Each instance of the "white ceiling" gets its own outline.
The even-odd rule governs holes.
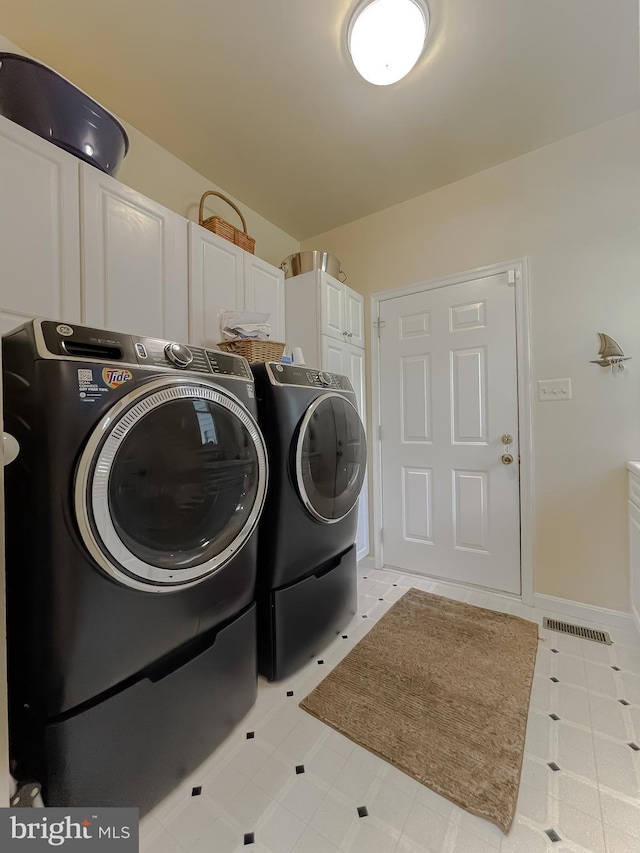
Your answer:
[[[81,0],[0,0],[0,33],[54,67],[102,103],[230,193],[298,239],[304,239],[425,192],[638,108],[638,0],[430,0],[431,26],[425,54],[408,78],[391,87],[374,87],[360,79],[352,67],[345,44],[346,24],[355,0],[110,0],[98,4]]]

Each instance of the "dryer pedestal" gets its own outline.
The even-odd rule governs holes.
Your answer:
[[[286,678],[321,652],[341,631],[357,611],[357,591],[356,548],[353,546],[336,558],[321,566],[312,574],[284,588],[258,592],[258,671],[269,680],[280,680]]]
[[[72,807],[138,806],[141,817],[166,796],[210,755],[254,704],[257,694],[256,654],[256,608],[252,603],[249,608],[222,628],[199,639],[198,643],[163,660],[128,687],[67,719],[48,726],[45,733],[47,766],[43,793],[47,806]]]

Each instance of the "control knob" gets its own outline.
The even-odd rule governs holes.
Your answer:
[[[318,380],[321,384],[325,386],[329,386],[330,384],[330,380],[326,375],[325,373],[319,371],[318,376]]]
[[[165,354],[168,360],[176,366],[180,368],[187,368],[193,361],[193,355],[189,348],[183,344],[172,342],[174,343],[168,343],[165,347]]]

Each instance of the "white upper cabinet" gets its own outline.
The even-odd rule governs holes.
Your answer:
[[[188,340],[187,253],[187,220],[134,191],[88,164],[81,164],[81,215],[83,242],[83,322],[90,326],[182,341]]]
[[[364,300],[362,296],[343,283],[325,273],[320,273],[321,315],[321,330],[323,334],[359,347],[364,348]]]
[[[358,347],[348,344],[346,348],[346,369],[342,372],[348,376],[354,388],[357,401],[357,407],[366,430],[365,391],[365,359],[364,350]]]
[[[0,117],[0,183],[2,198],[0,209],[0,331],[5,332],[34,317],[43,317],[74,322],[80,321],[81,308],[80,285],[80,254],[78,220],[78,160],[7,119]]]
[[[244,253],[242,249],[194,223],[189,222],[189,329],[188,342],[200,346],[216,346],[222,339],[220,324],[220,312],[224,310],[240,310],[244,309]]]
[[[281,342],[285,342],[284,272],[249,253],[244,252],[244,285],[245,303],[244,307],[248,310],[270,314],[269,322],[271,326],[271,340]]]
[[[343,341],[339,341],[326,335],[322,335],[322,347],[321,368],[331,373],[343,375],[347,375],[347,346]]]
[[[344,286],[341,282],[326,274],[321,274],[320,279],[321,309],[321,333],[335,338],[344,341],[346,329],[346,320],[344,290]]]
[[[285,342],[284,274],[281,270],[247,252],[225,239],[194,223],[189,223],[189,342],[197,345],[216,346],[222,339],[220,315],[223,311],[251,310],[270,314],[271,340]]]
[[[83,323],[93,327],[215,347],[221,339],[220,311],[249,309],[269,314],[273,340],[285,341],[284,272],[144,196],[7,119],[0,117],[0,282],[0,332],[8,331],[34,316]]]
[[[365,344],[364,329],[364,297],[360,294],[345,285],[344,286],[345,312],[345,328],[349,344],[357,347],[364,348]]]

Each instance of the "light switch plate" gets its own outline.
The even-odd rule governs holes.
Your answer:
[[[572,400],[571,379],[567,378],[562,379],[544,380],[538,380],[538,401],[549,401]]]

